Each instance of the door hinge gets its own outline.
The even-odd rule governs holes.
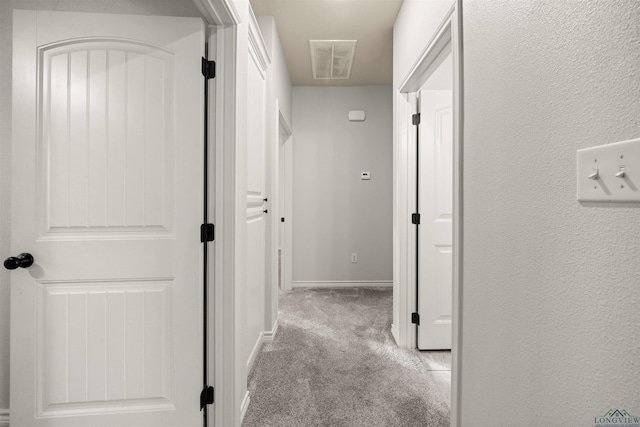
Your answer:
[[[200,405],[201,411],[205,406],[209,404],[213,404],[214,402],[214,387],[206,385],[205,385],[201,393],[200,398]]]
[[[420,324],[420,318],[419,313],[415,312],[414,311],[411,315],[411,323],[419,326]]]
[[[201,242],[207,242],[214,241],[215,235],[215,228],[214,224],[208,223],[206,223],[201,225]]]
[[[418,213],[413,213],[411,216],[411,223],[417,225],[421,224],[420,223],[420,214]]]
[[[417,113],[412,115],[412,124],[415,125],[419,125],[420,123],[420,113]]]
[[[202,58],[202,72],[203,76],[207,79],[210,79],[215,78],[216,70],[216,65],[215,61],[210,61],[203,57]]]

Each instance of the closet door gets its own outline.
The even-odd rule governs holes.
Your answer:
[[[419,190],[418,199],[420,218],[418,241],[419,255],[419,266],[418,305],[420,317],[420,324],[418,328],[418,348],[422,350],[436,350],[451,349],[452,335],[452,243],[453,151],[452,90],[422,90],[420,94],[419,155]]]
[[[18,10],[14,12],[12,254],[31,253],[35,263],[12,272],[11,331],[11,424],[17,426],[198,426],[202,424],[199,398],[202,387],[202,254],[199,231],[203,206],[202,134],[203,130],[203,81],[201,69],[205,32],[202,20],[192,18],[158,17]]]

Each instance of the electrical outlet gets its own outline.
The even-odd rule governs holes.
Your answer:
[[[352,253],[351,256],[351,262],[353,263],[357,263],[358,261],[358,254],[356,253]]]

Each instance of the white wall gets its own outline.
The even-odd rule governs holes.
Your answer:
[[[464,141],[464,257],[461,425],[488,426],[593,425],[593,418],[612,408],[626,409],[632,414],[640,414],[640,217],[640,206],[582,205],[576,201],[576,149],[640,137],[640,6],[631,0],[593,0],[588,2],[542,1],[535,2],[463,0],[465,136]]]
[[[408,245],[416,243],[411,240],[414,230],[410,224],[410,214],[414,212],[415,198],[415,189],[407,176],[413,166],[408,163],[409,129],[401,129],[399,125],[399,115],[409,115],[413,112],[407,110],[407,99],[397,91],[434,35],[442,20],[455,2],[454,0],[405,0],[394,25],[393,92],[393,169],[393,302],[393,332],[398,344],[404,347],[415,347],[415,329],[408,318],[400,319],[400,312],[411,313],[415,308],[415,293],[410,291],[415,285],[415,277],[408,265],[409,261]]]
[[[11,202],[11,117],[12,65],[10,59],[12,55],[12,9],[32,9],[89,12],[181,16],[202,16],[191,1],[157,0],[113,0],[108,2],[95,0],[2,0],[0,4],[0,172],[0,258],[4,259],[10,255],[11,226],[10,222]],[[9,362],[10,276],[10,272],[0,268],[0,424],[1,426],[9,404]]]
[[[446,14],[455,2],[454,0],[405,0],[397,17],[394,26],[394,47],[393,70],[394,88],[398,88],[400,84],[405,78],[432,37]]]
[[[258,16],[257,20],[266,43],[268,51],[272,58],[273,80],[273,93],[275,97],[279,101],[280,109],[290,125],[292,122],[292,86],[290,77],[274,18],[270,16]]]
[[[392,281],[392,94],[390,86],[322,87],[296,87],[293,91],[293,283],[297,282],[354,281]],[[348,122],[348,110],[365,110],[367,115],[365,122]],[[360,180],[360,171],[371,171],[371,181]],[[351,263],[350,254],[358,252],[358,263]]]

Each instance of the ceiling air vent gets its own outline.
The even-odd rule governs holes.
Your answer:
[[[313,75],[314,79],[349,79],[350,77],[357,40],[310,40],[310,47]]]

